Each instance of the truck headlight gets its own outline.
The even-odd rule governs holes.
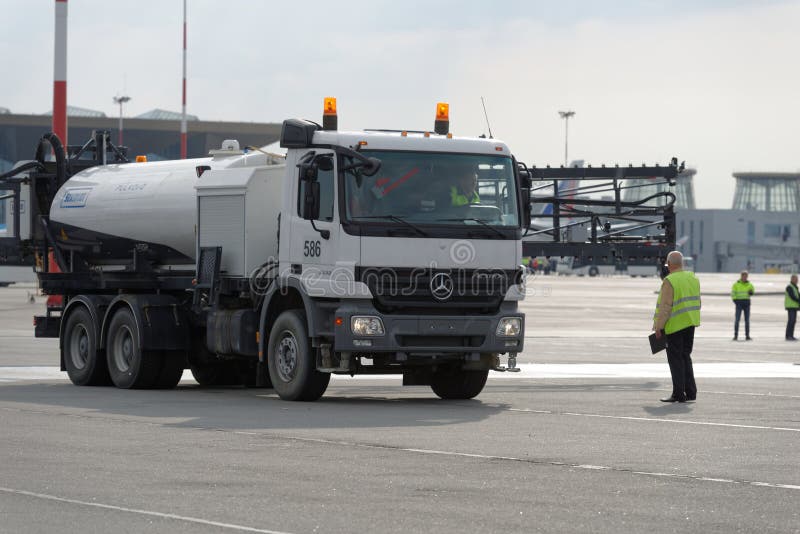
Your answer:
[[[505,317],[500,320],[496,331],[496,335],[502,337],[514,337],[519,335],[521,331],[521,319],[518,317]]]
[[[354,336],[381,336],[385,334],[384,327],[382,321],[379,317],[369,316],[353,316],[351,319],[351,330]]]

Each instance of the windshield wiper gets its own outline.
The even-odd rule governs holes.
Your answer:
[[[353,219],[379,219],[390,220],[404,224],[415,231],[420,235],[424,237],[429,237],[429,234],[416,225],[415,225],[410,222],[399,216],[393,215],[379,215],[377,216],[365,216],[353,217]]]
[[[485,220],[477,218],[451,218],[449,219],[437,219],[437,221],[447,222],[464,221],[471,221],[476,222],[495,233],[500,237],[505,238],[506,236],[496,228],[488,224]]]

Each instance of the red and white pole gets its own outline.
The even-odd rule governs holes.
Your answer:
[[[184,0],[183,5],[183,58],[182,95],[182,110],[180,142],[181,142],[181,159],[187,159],[187,130],[186,107],[186,78],[187,62],[186,58],[187,54],[187,32],[186,9],[186,0]]]
[[[59,137],[65,148],[67,144],[67,12],[67,0],[55,0],[55,30],[54,53],[54,77],[53,100],[52,130]]]

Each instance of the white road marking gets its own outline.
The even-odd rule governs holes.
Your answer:
[[[520,462],[541,465],[548,465],[593,471],[607,471],[644,476],[661,477],[709,482],[745,485],[781,489],[800,490],[800,485],[773,483],[758,481],[724,479],[684,474],[642,471],[606,466],[587,464],[572,464],[564,462],[539,460],[528,458],[479,454],[429,449],[407,448],[376,444],[371,444],[314,438],[282,436],[286,439],[303,442],[374,449],[389,450],[421,454],[503,461]]]
[[[654,418],[634,416],[621,416],[598,414],[536,410],[521,408],[507,408],[506,411],[529,413],[559,415],[622,420],[639,421],[678,424],[687,424],[705,426],[715,426],[733,428],[751,429],[781,431],[800,432],[800,428],[764,426],[760,425],[749,425],[729,423],[659,418]]]
[[[608,364],[545,364],[527,363],[519,365],[521,371],[517,373],[490,373],[490,380],[565,378],[670,378],[667,362],[660,363]],[[800,378],[800,365],[782,362],[732,363],[722,362],[704,363],[694,363],[695,376],[699,378]],[[10,367],[0,367],[0,382],[31,380],[67,380],[67,375],[54,366],[26,367]],[[333,374],[333,380],[342,382],[353,380],[388,380],[401,381],[400,375],[358,375],[354,377]],[[188,370],[183,374],[182,383],[196,383]]]
[[[71,504],[104,509],[175,520],[205,525],[243,532],[251,532],[265,534],[290,534],[285,532],[253,528],[245,526],[219,522],[206,520],[198,518],[131,508],[117,506],[93,502],[89,502],[66,498],[45,494],[4,487],[0,487],[0,492]]]

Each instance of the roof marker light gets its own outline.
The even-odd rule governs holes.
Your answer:
[[[323,116],[323,130],[338,130],[338,124],[337,105],[335,97],[324,97]]]
[[[139,163],[147,162],[147,156],[145,155],[137,155],[135,160],[138,164]]]

